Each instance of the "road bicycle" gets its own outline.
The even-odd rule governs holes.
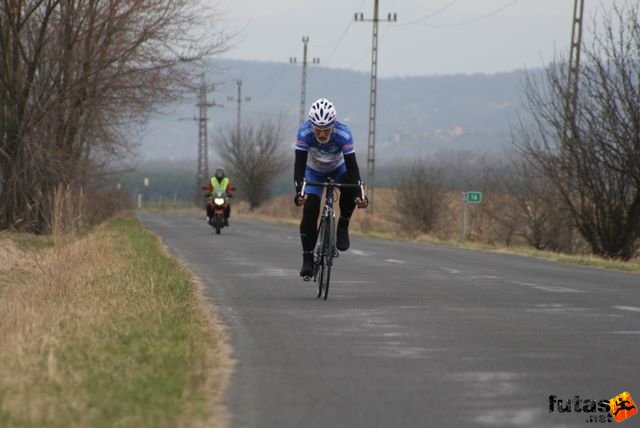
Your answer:
[[[334,181],[332,177],[329,177],[326,182],[312,182],[304,180],[300,195],[304,198],[306,185],[326,187],[324,206],[323,207],[317,234],[316,243],[314,249],[314,268],[313,279],[318,285],[318,290],[317,297],[327,299],[331,274],[331,269],[333,265],[333,259],[339,256],[339,252],[336,248],[336,233],[335,212],[333,206],[335,198],[335,188],[355,188],[359,186],[362,200],[366,198],[364,191],[364,183],[360,181],[356,184],[338,183]],[[305,277],[304,281],[310,281],[311,277]]]

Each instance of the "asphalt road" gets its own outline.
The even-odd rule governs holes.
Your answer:
[[[201,217],[141,212],[138,218],[205,282],[208,297],[213,301],[229,331],[236,367],[227,399],[234,427],[476,427],[493,426],[558,427],[602,425],[608,413],[589,409],[627,390],[640,405],[640,276],[539,260],[521,256],[352,237],[352,248],[336,258],[328,301],[317,299],[315,284],[303,282],[299,276],[301,253],[297,228],[232,219],[232,226],[216,237]],[[623,422],[620,426],[640,426],[640,413]],[[560,412],[571,399],[570,411]]]

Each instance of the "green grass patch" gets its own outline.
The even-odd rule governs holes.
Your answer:
[[[48,235],[36,235],[27,233],[7,232],[0,233],[0,238],[8,239],[12,242],[22,251],[38,251],[53,247],[54,245],[54,240],[52,236]]]
[[[226,419],[223,407],[216,405],[225,385],[228,368],[223,334],[212,328],[212,322],[190,273],[175,260],[167,255],[156,237],[143,229],[135,218],[117,218],[69,246],[68,250],[56,248],[56,257],[64,259],[50,261],[55,271],[47,272],[46,261],[43,268],[52,283],[40,289],[35,283],[27,295],[34,301],[12,315],[16,322],[0,326],[17,330],[14,335],[7,331],[7,346],[25,336],[28,340],[19,345],[31,355],[26,360],[2,347],[0,357],[6,364],[7,375],[0,379],[0,426],[15,427],[135,427],[224,426]],[[30,323],[34,334],[29,336],[19,330],[24,323]]]

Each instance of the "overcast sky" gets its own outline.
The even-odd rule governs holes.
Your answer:
[[[553,58],[554,52],[567,50],[570,45],[574,0],[379,0],[380,17],[386,19],[387,13],[397,13],[397,23],[380,22],[378,73],[380,77],[461,73],[490,73],[543,66]],[[321,66],[370,72],[371,63],[371,46],[372,26],[371,22],[354,22],[354,13],[361,11],[366,19],[373,16],[373,0],[206,0],[224,13],[224,26],[232,31],[242,30],[236,46],[224,54],[223,58],[285,62],[294,56],[301,62],[303,50],[302,36],[310,37],[308,58],[319,57]],[[592,16],[598,12],[611,9],[614,4],[622,5],[625,0],[585,0],[585,39],[588,39]]]

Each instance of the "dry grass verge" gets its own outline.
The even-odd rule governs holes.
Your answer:
[[[226,426],[228,418],[220,400],[229,376],[231,364],[223,332],[215,321],[192,275],[168,255],[154,236],[145,231],[134,218],[118,218],[83,237],[48,249],[20,248],[14,241],[0,240],[0,421],[0,427],[61,427],[82,426],[101,427]]]
[[[393,189],[382,188],[375,191],[376,204],[373,216],[366,210],[355,210],[349,233],[376,239],[390,239],[472,249],[518,254],[566,263],[631,272],[640,272],[640,262],[637,258],[628,262],[604,259],[589,255],[586,249],[581,249],[581,254],[573,255],[550,251],[536,250],[529,246],[521,239],[514,239],[511,246],[501,244],[502,240],[494,238],[500,235],[499,226],[480,210],[479,206],[469,207],[470,224],[467,240],[460,241],[461,217],[461,198],[459,193],[449,193],[444,196],[442,202],[442,214],[433,233],[423,234],[405,230],[399,224]],[[240,201],[233,201],[232,217],[236,217],[274,222],[298,228],[302,214],[302,209],[294,206],[291,194],[270,199],[254,211],[250,211],[246,202]],[[195,216],[204,216],[204,209],[190,208],[176,211],[191,213]]]
[[[443,201],[443,213],[433,234],[409,233],[400,227],[393,202],[388,202],[385,207],[385,201],[394,201],[393,191],[389,189],[376,189],[376,206],[373,216],[363,210],[355,210],[350,229],[351,234],[380,239],[389,239],[490,251],[495,251],[529,256],[566,263],[631,272],[640,272],[640,260],[625,262],[600,258],[588,254],[582,255],[574,255],[538,250],[522,245],[506,246],[488,238],[496,234],[486,217],[476,218],[476,228],[470,230],[470,238],[463,242],[459,240],[460,230],[460,194],[447,194]],[[248,210],[248,205],[241,202],[234,205],[234,214],[243,217],[288,224],[297,227],[303,211],[293,205],[291,196],[287,195],[273,198],[252,212]]]

